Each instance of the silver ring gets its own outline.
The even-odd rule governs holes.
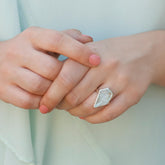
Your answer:
[[[113,96],[113,94],[112,90],[111,90],[108,88],[103,88],[105,89],[100,89],[97,96],[94,104],[94,108],[102,107],[103,106],[108,105]]]

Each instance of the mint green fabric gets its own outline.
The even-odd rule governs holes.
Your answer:
[[[165,140],[165,88],[152,85],[138,104],[132,107],[126,112],[118,118],[110,122],[102,124],[93,125],[74,117],[63,111],[55,110],[49,114],[45,115],[40,114],[38,110],[25,110],[0,101],[0,165],[85,165],[165,165]],[[110,37],[114,37],[133,34],[151,30],[165,29],[165,1],[161,0],[96,0],[40,0],[0,0],[0,41],[6,40],[11,38],[18,34],[25,29],[31,26],[38,26],[51,29],[62,30],[72,28],[76,28],[80,30],[85,34],[91,35],[97,40],[101,40]]]

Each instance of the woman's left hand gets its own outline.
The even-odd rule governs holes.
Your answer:
[[[161,49],[156,46],[161,44],[159,32],[148,32],[135,35],[123,37],[108,39],[102,41],[90,43],[87,44],[91,50],[100,55],[102,60],[101,64],[96,68],[91,68],[85,76],[80,82],[63,100],[58,106],[58,108],[63,109],[67,109],[70,114],[77,116],[91,123],[100,123],[109,121],[117,117],[127,110],[130,107],[138,103],[144,94],[150,84],[156,82],[161,79],[161,75],[165,74],[165,67],[163,73],[161,71],[161,64],[165,66],[164,45]],[[98,89],[102,89],[105,88],[110,88],[113,92],[113,97],[109,104],[106,106],[95,108],[93,106],[98,93]],[[159,81],[159,85],[165,84],[165,81]]]

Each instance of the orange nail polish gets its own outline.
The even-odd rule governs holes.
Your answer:
[[[99,56],[93,54],[93,56],[92,54],[89,58],[90,65],[91,64],[94,66],[96,66],[100,64],[101,60]]]
[[[40,112],[44,114],[48,113],[49,111],[49,110],[45,105],[41,105],[39,108]]]
[[[82,117],[78,117],[83,120],[86,118]]]

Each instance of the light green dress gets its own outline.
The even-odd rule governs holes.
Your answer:
[[[0,101],[0,165],[165,165],[165,88],[151,85],[145,95],[139,103],[131,108],[125,113],[118,118],[110,122],[102,124],[94,125],[88,123],[78,118],[73,117],[66,112],[55,110],[49,114],[45,115],[40,114],[38,110],[24,110]],[[124,35],[128,35],[146,31],[161,29],[165,29],[165,0],[0,0],[0,40],[2,41],[13,37],[30,26],[37,26],[59,30],[74,28],[81,30],[85,34],[91,35],[97,40]]]

